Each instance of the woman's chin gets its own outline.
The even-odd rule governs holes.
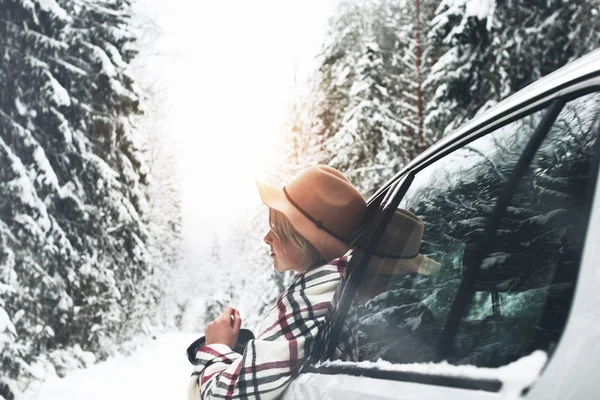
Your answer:
[[[276,272],[285,272],[286,270],[286,268],[281,266],[276,263],[275,262],[273,267]]]

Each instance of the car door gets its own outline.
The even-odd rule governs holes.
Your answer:
[[[350,325],[357,343],[359,362],[326,359],[294,380],[283,398],[349,399],[354,398],[391,398],[420,399],[434,396],[446,399],[462,398],[483,399],[516,397],[529,393],[528,397],[548,395],[547,383],[543,382],[549,358],[564,359],[569,348],[561,340],[572,308],[582,285],[600,284],[600,279],[590,266],[581,263],[582,255],[594,248],[587,233],[591,220],[599,220],[600,205],[592,209],[598,166],[598,136],[600,132],[600,93],[589,88],[541,104],[531,112],[514,116],[501,126],[492,124],[437,152],[416,168],[407,171],[379,195],[380,206],[353,257],[348,278],[329,333],[330,349],[335,347],[343,325]],[[440,264],[440,268],[432,275],[409,274],[380,276],[369,272],[370,257],[395,208],[409,209],[426,224],[419,251]],[[364,294],[374,280],[384,281],[385,290],[376,292],[365,301]],[[600,338],[600,326],[589,323],[587,336]],[[574,366],[565,375],[582,376]],[[588,265],[599,260],[587,256]],[[534,390],[536,380],[544,390]],[[574,333],[564,339],[573,341]]]

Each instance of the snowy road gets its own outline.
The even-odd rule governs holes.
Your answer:
[[[37,387],[26,391],[20,399],[29,400],[79,400],[83,399],[90,400],[100,399],[105,400],[135,399],[156,400],[168,400],[186,399],[188,379],[191,372],[191,366],[185,356],[185,349],[198,335],[185,333],[170,333],[162,336],[158,339],[139,349],[129,357],[116,357],[95,365],[90,368],[73,372],[65,378],[54,378],[49,380]]]

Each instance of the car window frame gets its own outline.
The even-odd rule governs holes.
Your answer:
[[[529,104],[524,104],[517,110],[513,110],[512,114],[486,121],[474,129],[454,138],[443,146],[423,157],[419,157],[398,173],[369,199],[368,204],[374,204],[380,198],[385,197],[396,190],[401,181],[405,181],[406,177],[412,176],[411,182],[420,171],[442,158],[480,138],[542,109],[547,108],[536,128],[539,143],[531,148],[527,146],[519,157],[522,158],[528,151],[532,158],[544,138],[548,135],[553,123],[566,103],[590,93],[600,92],[600,72],[584,81],[579,81],[571,87],[562,88],[551,95],[546,97],[546,101]],[[325,374],[337,374],[358,375],[381,379],[403,381],[493,392],[501,391],[502,384],[499,380],[474,378],[454,377],[407,372],[340,366],[311,366],[306,372]],[[343,290],[349,290],[358,286],[356,269],[364,269],[369,260],[363,261],[362,266],[355,264],[345,283]],[[592,173],[592,177],[589,184],[594,185],[592,193],[598,191],[597,181],[600,167],[600,141],[596,147],[595,162]],[[349,293],[341,304],[334,311],[333,325],[342,323],[346,316],[337,311],[349,308],[348,299]],[[538,131],[547,115],[551,112],[552,104],[556,104],[554,111],[555,115],[551,122],[542,130]],[[401,196],[397,195],[387,199],[388,204],[396,203],[396,209],[410,185],[407,186]],[[338,342],[332,334],[328,349],[334,349]],[[385,205],[383,201],[377,206],[381,217]],[[387,224],[393,213],[389,213],[387,220],[379,221]],[[586,246],[585,243],[579,254],[579,261]],[[513,181],[512,177],[516,166],[511,173],[509,181]],[[527,167],[531,164],[531,159],[523,166]],[[504,214],[499,211],[499,219]],[[515,181],[517,185],[522,176]],[[463,312],[469,309],[467,304]],[[321,361],[331,357],[322,357]]]

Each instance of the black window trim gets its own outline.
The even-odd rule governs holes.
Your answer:
[[[573,88],[563,88],[562,93],[536,106],[523,109],[506,119],[493,121],[482,128],[457,138],[415,165],[405,168],[369,199],[369,205],[386,191],[382,204],[389,205],[397,203],[392,210],[396,209],[409,188],[410,184],[399,194],[400,183],[408,177],[411,184],[417,173],[436,161],[473,141],[526,116],[548,107],[542,119],[512,172],[511,177],[506,184],[507,189],[511,184],[515,187],[504,195],[507,190],[503,190],[501,196],[507,197],[503,200],[504,206],[498,198],[494,211],[498,209],[496,218],[500,219],[518,184],[523,174],[530,164],[537,150],[548,133],[552,125],[567,102],[594,92],[600,92],[600,72],[593,77],[597,78],[592,86],[587,82],[576,90],[568,90]],[[472,378],[463,378],[408,372],[364,368],[357,366],[310,366],[305,372],[325,374],[341,374],[370,377],[389,380],[403,381],[459,388],[497,392],[501,389],[502,384],[499,380]],[[586,190],[586,196],[594,196],[596,182],[600,173],[600,139],[596,145],[595,162],[590,181]],[[458,304],[458,294],[452,307],[457,304],[457,310],[462,310],[458,323],[467,309],[469,304]],[[450,348],[456,332],[447,335],[450,344],[440,344],[440,352],[444,346]],[[357,286],[349,275],[344,290]],[[342,312],[338,312],[332,323],[343,323]],[[341,305],[346,315],[349,303],[346,295]],[[332,352],[335,348],[334,341],[330,340],[328,347]],[[479,260],[478,267],[472,270],[478,271],[485,255],[483,252],[483,257]],[[578,268],[581,261],[580,258],[587,244],[580,250]],[[389,217],[383,221],[386,226],[391,216],[389,212]],[[392,199],[387,198],[392,192],[396,192]],[[490,216],[487,225],[491,226],[492,216]],[[446,325],[451,319],[449,314]],[[495,235],[496,227],[491,233]],[[516,173],[517,168],[523,170]],[[332,358],[328,353],[327,358]],[[328,339],[333,339],[333,335]],[[461,303],[465,302],[464,298]]]

